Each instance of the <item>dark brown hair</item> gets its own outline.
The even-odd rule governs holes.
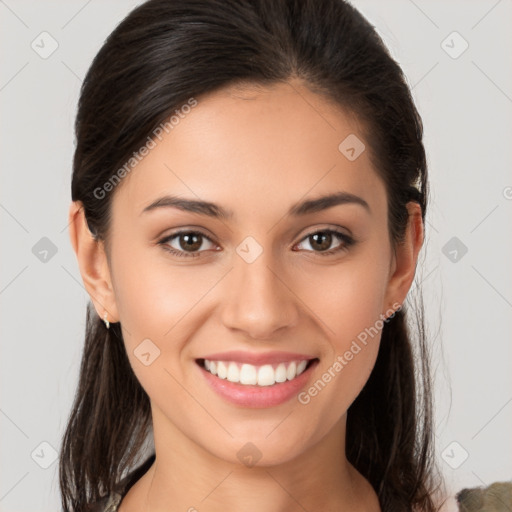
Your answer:
[[[364,136],[374,167],[385,183],[388,200],[388,222],[390,238],[395,245],[402,243],[408,219],[407,201],[419,202],[425,222],[428,194],[427,169],[421,121],[400,66],[392,58],[372,25],[348,2],[341,0],[148,0],[130,13],[112,32],[92,62],[82,86],[76,120],[76,149],[73,162],[72,199],[82,203],[90,232],[108,247],[112,191],[100,199],[96,193],[148,138],[155,129],[187,101],[231,85],[253,84],[263,86],[298,78],[312,90],[356,116],[365,128]],[[348,410],[346,447],[347,458],[376,490],[383,511],[437,511],[434,494],[444,484],[434,460],[430,355],[423,324],[423,303],[416,306],[416,328],[409,330],[406,305],[384,324],[378,358],[369,380]],[[76,395],[62,443],[59,473],[64,511],[80,511],[114,490],[116,483],[134,467],[152,427],[149,400],[129,365],[119,322],[107,330],[89,302],[87,313],[85,343]]]

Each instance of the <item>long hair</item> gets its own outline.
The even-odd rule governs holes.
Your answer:
[[[82,84],[75,125],[76,145],[73,162],[72,201],[81,201],[90,232],[108,249],[112,194],[104,185],[175,111],[190,100],[231,85],[256,84],[264,86],[299,78],[314,92],[337,104],[361,120],[370,157],[387,190],[389,237],[395,247],[403,242],[408,218],[407,201],[419,202],[424,222],[428,200],[427,164],[423,141],[423,126],[402,71],[373,27],[352,5],[343,0],[149,0],[132,11],[111,33],[95,57]],[[384,324],[378,356],[370,378],[347,412],[346,457],[375,488],[383,511],[437,511],[433,495],[442,483],[434,458],[431,377],[429,369],[429,350],[423,324],[423,304],[415,308],[416,322],[413,330],[406,305]],[[75,398],[61,445],[59,476],[64,511],[82,511],[114,490],[116,485],[138,462],[152,425],[149,399],[133,373],[124,346],[119,323],[106,328],[89,303],[87,314],[84,350]]]

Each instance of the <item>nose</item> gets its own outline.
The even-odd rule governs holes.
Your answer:
[[[235,255],[234,267],[227,277],[224,284],[222,319],[224,325],[229,329],[241,331],[247,337],[261,340],[274,338],[283,334],[276,331],[290,329],[297,325],[299,317],[298,300],[293,291],[293,283],[288,283],[289,279],[279,267],[274,268],[270,251],[265,251],[254,261],[250,263]]]

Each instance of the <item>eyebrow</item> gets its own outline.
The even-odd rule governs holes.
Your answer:
[[[218,205],[207,201],[189,199],[177,196],[167,195],[157,199],[142,210],[141,214],[160,208],[175,208],[185,211],[220,219],[230,219],[234,216],[233,212]],[[287,214],[295,217],[317,212],[339,205],[348,204],[354,204],[362,206],[368,213],[372,213],[370,207],[364,199],[351,193],[342,191],[297,203],[290,208]]]

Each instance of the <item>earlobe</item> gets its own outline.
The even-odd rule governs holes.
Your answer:
[[[103,319],[106,311],[110,322],[118,322],[118,313],[108,263],[103,244],[100,240],[96,240],[90,231],[87,224],[82,203],[78,201],[73,201],[70,206],[68,220],[70,241],[77,258],[80,272],[84,286],[92,301],[99,317]]]
[[[411,286],[414,279],[419,252],[423,244],[424,234],[421,207],[417,202],[409,202],[407,205],[409,215],[404,242],[396,246],[394,253],[394,268],[390,277],[387,288],[385,304],[403,303]]]

